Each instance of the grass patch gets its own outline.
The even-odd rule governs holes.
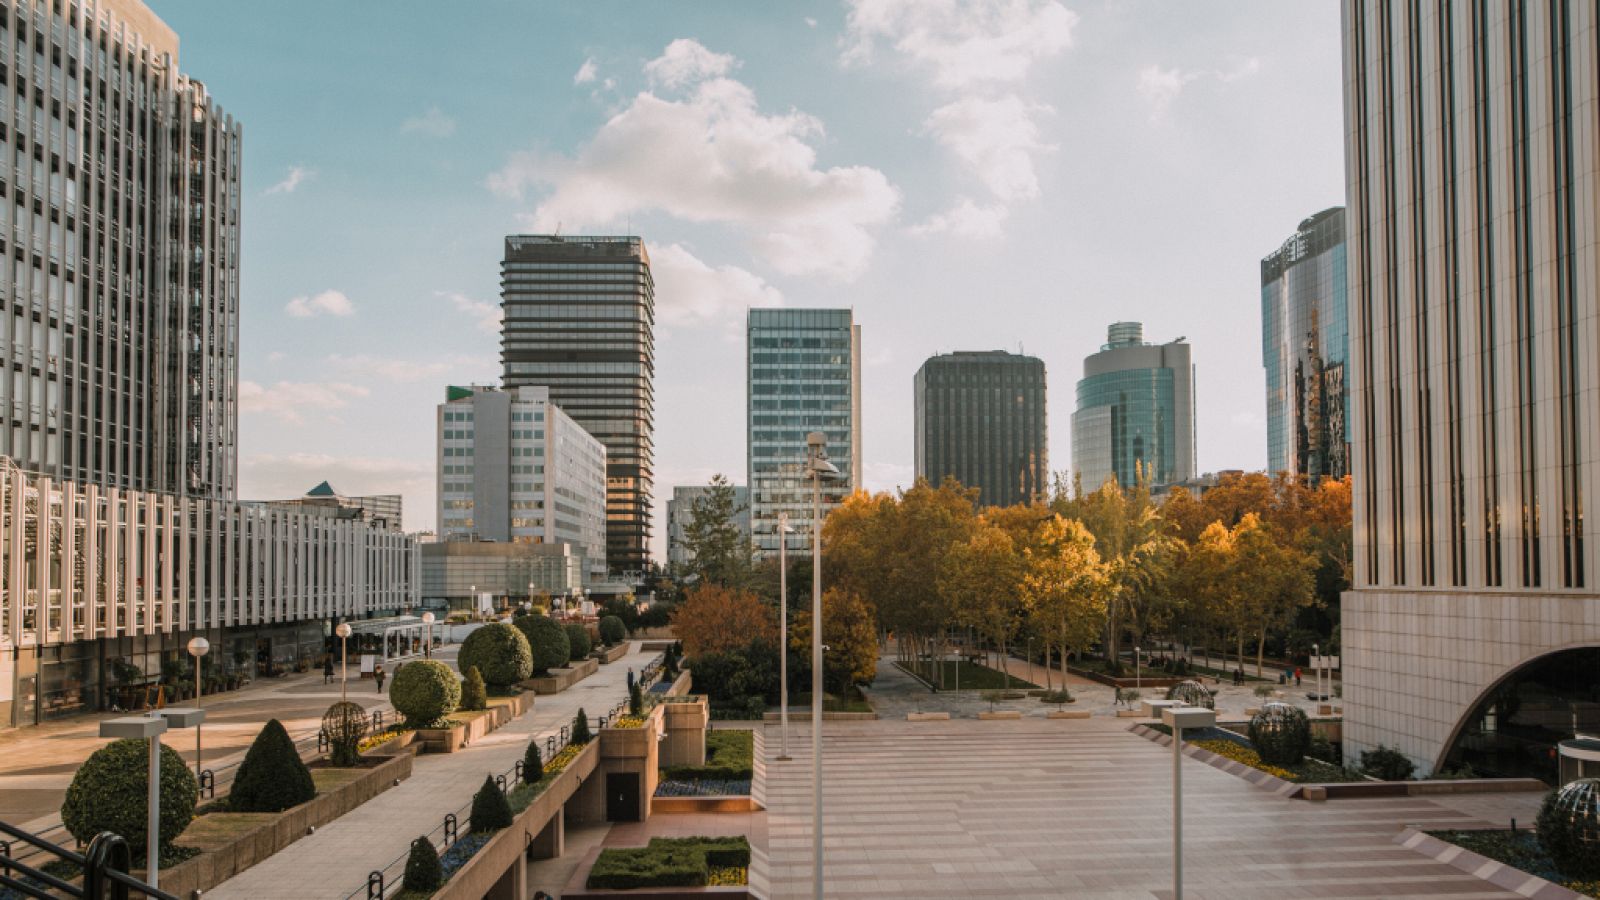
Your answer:
[[[704,766],[673,766],[662,768],[662,775],[669,779],[682,781],[699,780],[747,780],[753,778],[753,732],[748,730],[717,729],[706,732],[706,761]]]
[[[823,708],[825,712],[873,712],[873,709],[857,686],[851,686],[849,694],[844,697],[831,693],[824,693]],[[791,717],[798,713],[810,711],[812,696],[810,692],[792,692],[789,696]]]
[[[1009,688],[1022,690],[1039,689],[1037,685],[1015,676],[1006,677],[1005,673],[991,667],[965,660],[945,660],[938,662],[926,661],[908,665],[896,661],[895,666],[936,686],[940,683],[938,676],[942,665],[945,690],[954,690],[959,683],[959,690],[996,690]]]
[[[746,837],[653,838],[643,848],[610,848],[601,852],[589,874],[586,886],[595,889],[627,889],[645,887],[696,887],[711,884],[714,871],[719,879],[737,877],[726,870],[747,870],[750,862],[750,848]]]
[[[1430,831],[1430,835],[1504,864],[1563,886],[1570,890],[1587,896],[1600,898],[1600,882],[1582,882],[1565,877],[1539,844],[1534,832],[1530,830],[1511,831],[1499,829],[1486,830],[1452,830]]]

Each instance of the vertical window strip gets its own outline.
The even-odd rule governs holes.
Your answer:
[[[1492,173],[1489,167],[1489,148],[1492,121],[1488,89],[1489,65],[1487,0],[1474,0],[1472,48],[1473,52],[1474,169],[1477,219],[1474,230],[1476,257],[1478,261],[1478,316],[1481,330],[1478,343],[1480,348],[1479,390],[1482,413],[1480,439],[1485,477],[1484,492],[1485,584],[1491,588],[1503,585],[1498,409],[1495,387],[1497,381],[1498,343],[1495,315],[1495,259],[1494,255]]]
[[[1517,430],[1519,447],[1522,580],[1523,587],[1538,587],[1541,583],[1540,525],[1535,439],[1537,398],[1533,348],[1534,328],[1531,288],[1532,246],[1532,201],[1530,153],[1529,86],[1532,70],[1528,63],[1527,8],[1524,0],[1514,0],[1509,33],[1512,79],[1512,140],[1514,259],[1514,340],[1518,399]]]
[[[1449,499],[1450,559],[1450,585],[1464,586],[1466,578],[1466,520],[1462,471],[1461,371],[1459,218],[1458,214],[1459,184],[1455,176],[1458,160],[1454,109],[1455,97],[1455,58],[1453,6],[1451,0],[1440,0],[1437,4],[1439,57],[1441,61],[1439,107],[1444,136],[1440,172],[1446,202],[1443,211],[1442,235],[1445,258],[1445,300],[1448,331],[1446,400],[1447,424],[1447,476]]]
[[[1572,588],[1584,587],[1581,509],[1581,461],[1579,427],[1576,327],[1575,241],[1570,34],[1569,0],[1549,0],[1553,150],[1553,192],[1556,221],[1552,223],[1556,242],[1556,303],[1560,405],[1558,410],[1562,511],[1563,587]]]
[[[1376,430],[1372,337],[1373,282],[1371,256],[1371,233],[1374,225],[1368,131],[1364,126],[1358,133],[1356,151],[1358,155],[1360,228],[1358,285],[1360,289],[1359,314],[1363,339],[1360,343],[1358,364],[1363,375],[1361,389],[1362,440],[1360,450],[1364,460],[1366,501],[1365,506],[1367,582],[1376,586],[1379,580],[1378,545],[1377,461],[1374,435]],[[1357,108],[1357,122],[1369,123],[1369,82],[1366,9],[1365,4],[1351,4],[1356,76],[1353,91]]]
[[[1421,25],[1420,0],[1408,0],[1407,66],[1408,70],[1407,107],[1410,114],[1411,222],[1412,278],[1415,358],[1419,361],[1415,392],[1418,439],[1417,448],[1417,499],[1420,527],[1420,547],[1421,585],[1435,585],[1434,512],[1432,498],[1433,484],[1433,429],[1430,379],[1432,371],[1428,343],[1430,328],[1427,274],[1427,173],[1424,142],[1421,138],[1425,133],[1425,91],[1423,85],[1421,47],[1424,35]]]
[[[1398,233],[1393,211],[1396,207],[1395,96],[1393,37],[1393,9],[1388,2],[1383,2],[1380,9],[1382,90],[1385,98],[1382,121],[1383,147],[1383,204],[1384,242],[1386,256],[1384,270],[1384,313],[1387,329],[1385,348],[1385,374],[1388,404],[1388,452],[1391,469],[1390,495],[1391,535],[1391,577],[1395,585],[1406,584],[1405,521],[1405,464],[1402,443],[1403,430],[1400,352]]]

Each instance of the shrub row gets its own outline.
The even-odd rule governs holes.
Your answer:
[[[707,885],[711,868],[746,868],[750,861],[750,846],[743,836],[723,838],[652,838],[646,847],[603,850],[588,876],[587,887],[595,889],[626,889],[644,887],[682,887]]]
[[[746,730],[726,730],[720,729],[706,732],[706,762],[704,766],[673,766],[662,769],[663,776],[670,779],[721,779],[730,780],[749,779],[753,777],[753,732]]]

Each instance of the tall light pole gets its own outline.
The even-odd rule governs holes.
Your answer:
[[[779,539],[780,573],[780,693],[781,749],[778,761],[791,761],[787,748],[788,716],[787,668],[787,566],[786,555],[787,535],[789,531],[787,512],[780,512],[777,527]]]
[[[187,650],[195,659],[195,670],[196,708],[200,708],[201,704],[203,684],[202,671],[202,660],[209,650],[209,641],[201,636],[196,636],[187,643]],[[201,727],[197,722],[196,727],[196,748],[195,769],[197,782],[202,771],[201,756]]]
[[[1141,661],[1142,659],[1140,647],[1136,646],[1134,649],[1136,666],[1136,691],[1140,691],[1142,686],[1142,674]]]
[[[807,468],[811,476],[813,489],[812,529],[813,533],[813,579],[812,652],[812,722],[814,814],[814,898],[823,900],[823,817],[822,762],[823,654],[822,636],[823,626],[821,581],[822,559],[820,484],[824,476],[837,477],[840,471],[827,459],[825,433],[811,431],[807,436],[808,461]]]
[[[1315,702],[1321,703],[1321,692],[1320,669],[1317,665],[1320,649],[1319,644],[1313,644],[1313,653],[1309,662],[1313,665]]]
[[[352,628],[348,622],[341,622],[335,629],[336,634],[341,640],[341,701],[347,701],[348,663],[347,641],[352,632]]]
[[[159,845],[160,765],[161,735],[169,728],[166,719],[160,715],[153,713],[147,715],[104,720],[100,721],[99,732],[101,737],[117,739],[142,739],[148,741],[147,842],[147,883],[154,888],[159,888]]]
[[[426,611],[422,614],[421,618],[426,630],[426,634],[424,642],[425,658],[431,659],[432,629],[436,616],[430,611]]]
[[[1172,731],[1174,788],[1173,803],[1174,900],[1182,900],[1183,894],[1182,865],[1182,798],[1181,779],[1182,733],[1185,728],[1202,728],[1215,726],[1216,717],[1215,711],[1202,707],[1166,707],[1161,711],[1162,718]]]

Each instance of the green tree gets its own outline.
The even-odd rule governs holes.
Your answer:
[[[512,824],[513,815],[506,797],[497,786],[492,776],[486,776],[485,782],[474,796],[471,805],[469,824],[469,831],[475,833],[487,832],[508,827]]]
[[[966,540],[953,543],[941,562],[938,578],[938,586],[956,624],[973,627],[998,648],[1001,659],[1000,667],[1005,676],[1005,684],[1009,689],[1009,668],[1005,663],[1009,638],[1018,626],[1023,604],[1018,591],[1023,562],[1010,535],[1000,527],[985,523],[979,524]]]
[[[823,670],[825,689],[844,698],[848,696],[851,685],[870,682],[875,678],[878,645],[873,612],[857,593],[845,589],[831,588],[823,594],[823,641],[824,647]],[[812,644],[811,608],[809,604],[797,611],[790,633],[790,647],[809,661]]]
[[[467,669],[467,674],[462,683],[460,704],[459,709],[466,711],[475,711],[484,710],[487,705],[487,694],[486,685],[477,666],[472,666]]]
[[[689,521],[685,527],[683,544],[691,557],[688,566],[689,575],[703,584],[718,584],[738,589],[750,586],[754,575],[754,547],[738,526],[737,517],[746,508],[737,504],[734,488],[725,476],[719,473],[712,478],[709,489],[692,502]]]
[[[1060,651],[1063,683],[1067,677],[1067,656],[1092,644],[1105,621],[1110,586],[1107,572],[1096,551],[1094,538],[1082,523],[1057,516],[1043,525],[1040,548],[1025,550],[1021,592],[1027,614],[1038,632],[1052,646]]]
[[[426,835],[419,837],[412,842],[403,875],[402,890],[430,894],[442,885],[444,878],[442,866],[436,849]]]
[[[1165,618],[1168,580],[1178,545],[1151,499],[1147,479],[1143,471],[1134,485],[1123,488],[1113,478],[1094,492],[1063,505],[1086,526],[1095,539],[1095,547],[1110,583],[1103,637],[1107,659],[1115,666],[1120,664],[1120,647],[1124,630],[1131,631],[1136,641]]]

